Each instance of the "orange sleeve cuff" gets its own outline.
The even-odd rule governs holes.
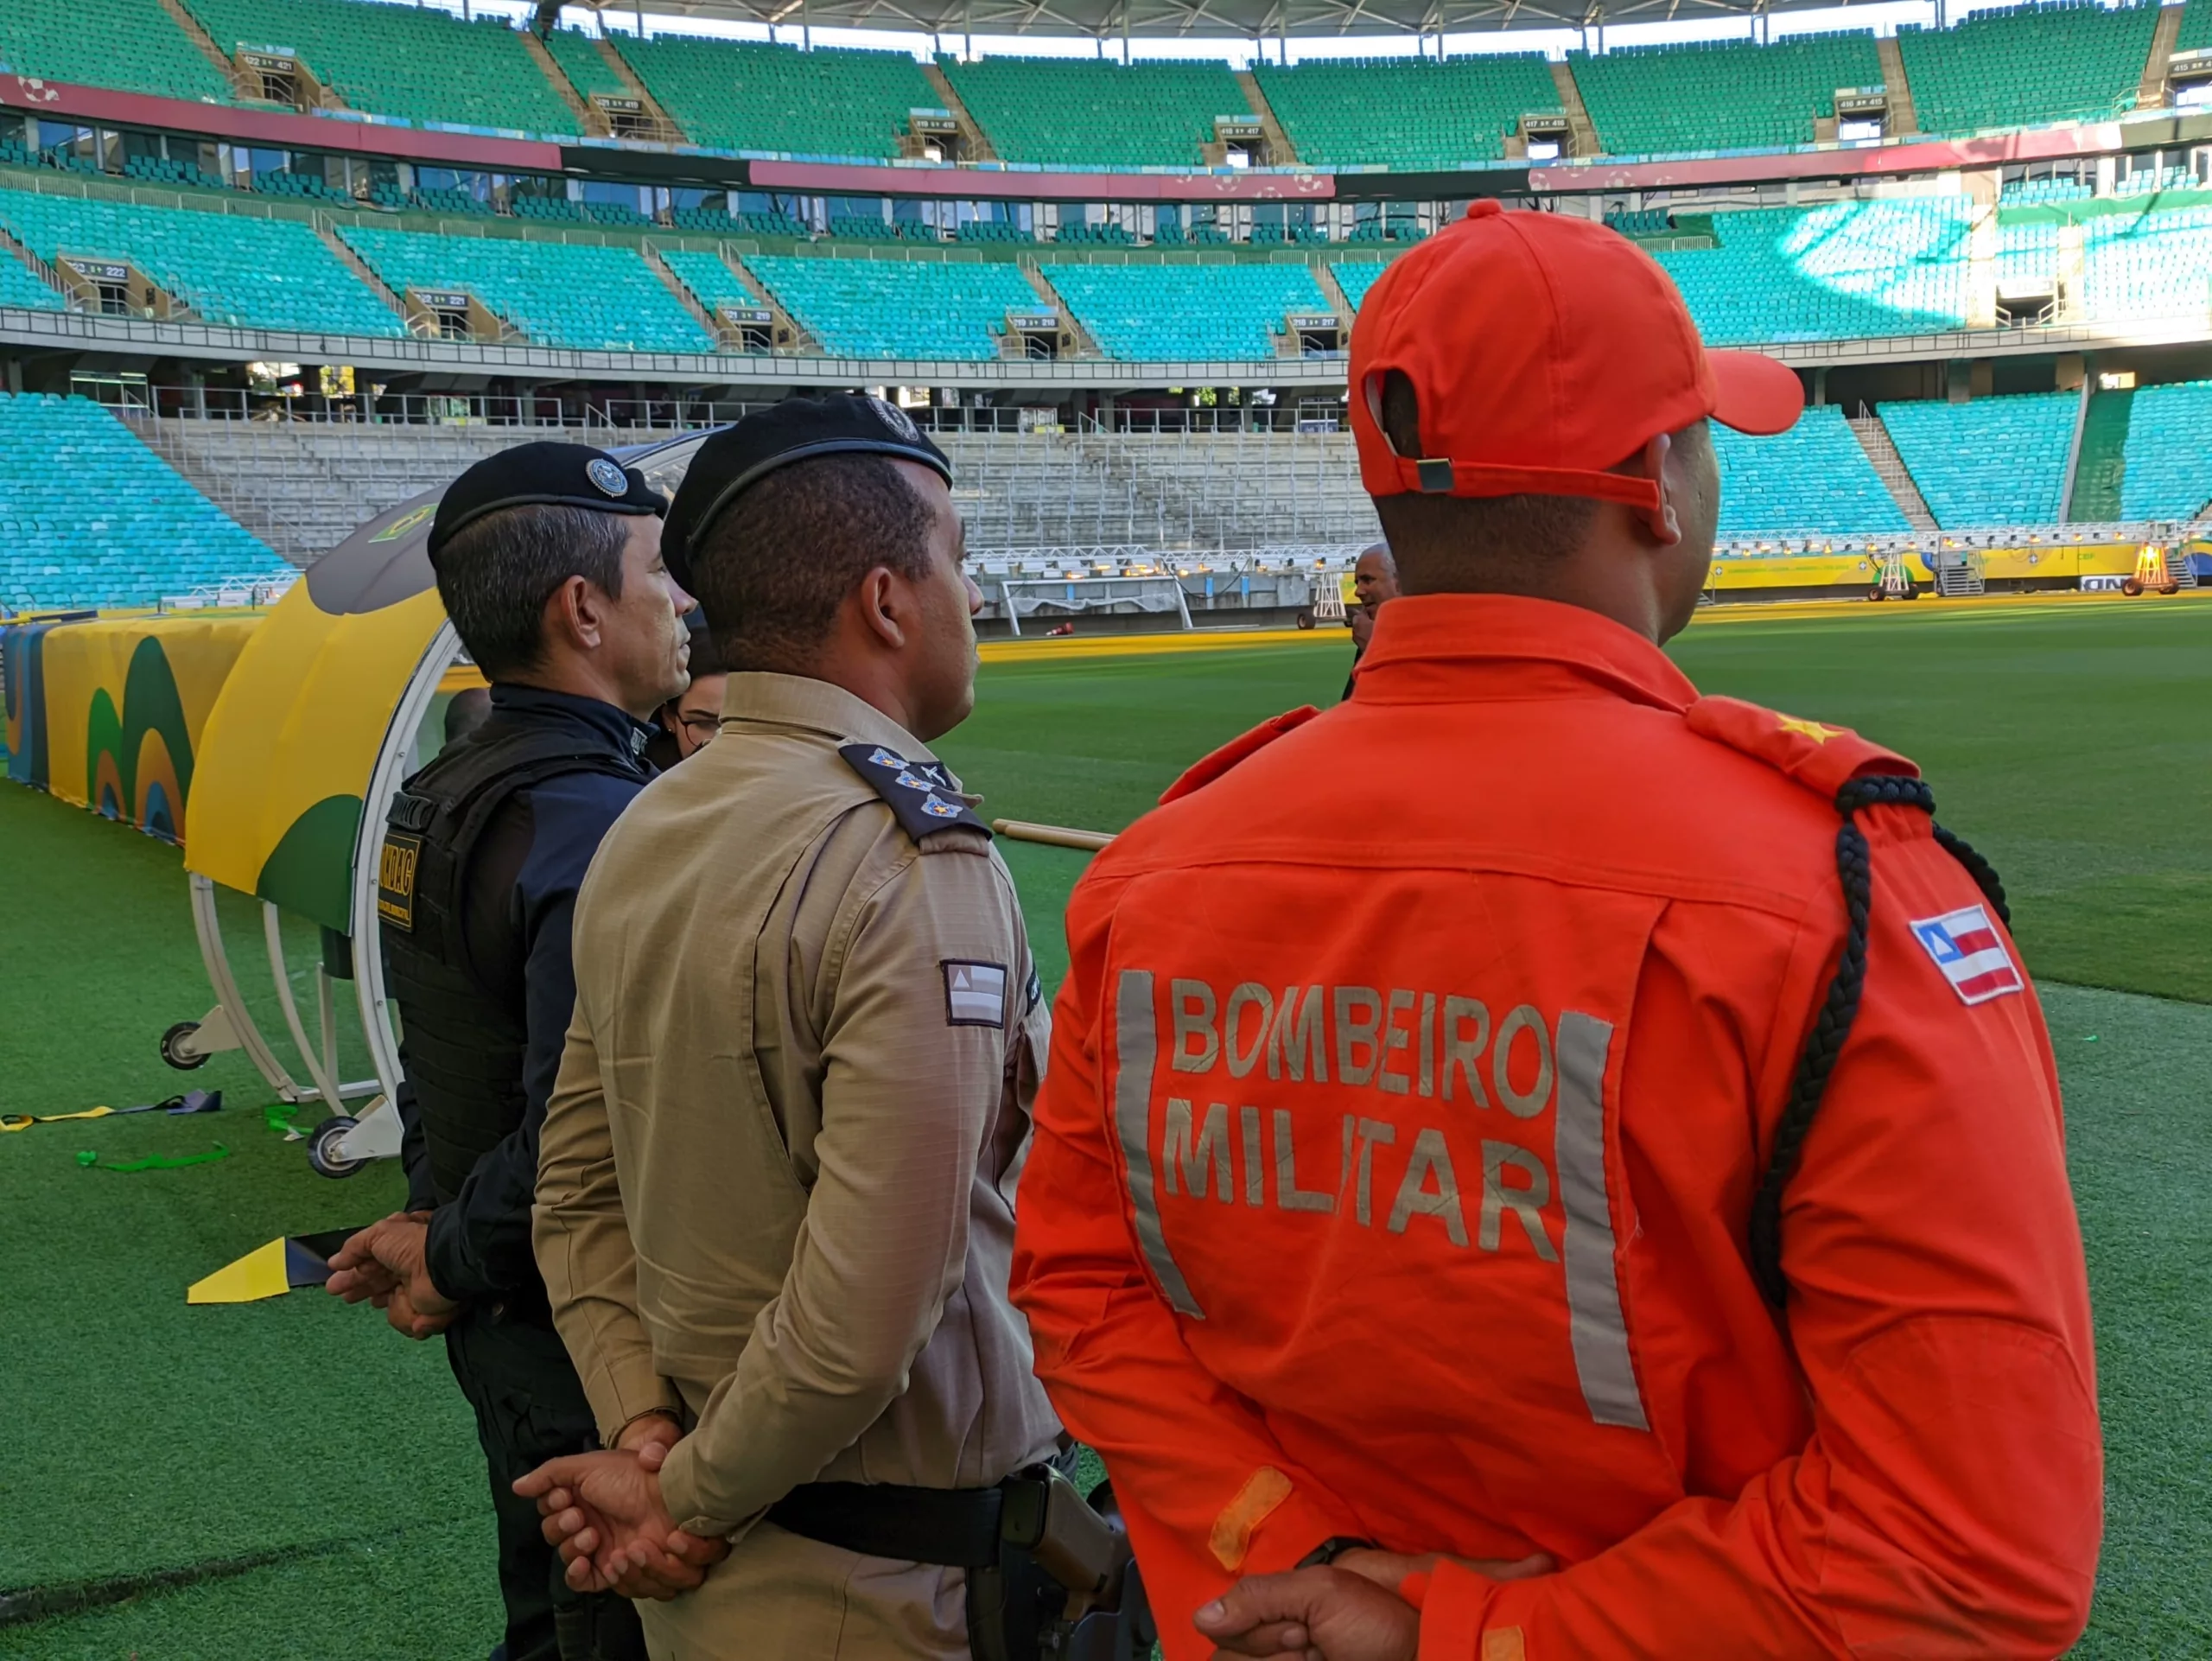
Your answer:
[[[1523,1661],[1517,1628],[1511,1629],[1510,1647],[1486,1640],[1483,1630],[1484,1615],[1495,1583],[1446,1559],[1440,1562],[1428,1576],[1419,1598],[1408,1598],[1421,1611],[1418,1661]],[[1408,1584],[1424,1576],[1408,1575]]]

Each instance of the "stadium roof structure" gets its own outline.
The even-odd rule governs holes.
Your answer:
[[[636,14],[772,25],[914,31],[937,35],[1029,35],[1102,39],[1397,36],[1522,29],[1583,29],[1605,25],[1756,17],[1778,10],[1834,10],[1853,0],[569,0],[623,19]]]

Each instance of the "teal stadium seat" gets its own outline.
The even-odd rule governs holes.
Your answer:
[[[239,46],[286,46],[296,51],[312,73],[353,108],[404,119],[553,135],[574,135],[577,121],[506,19],[487,16],[468,22],[440,8],[348,0],[185,0],[189,9],[219,49],[231,54]]]
[[[63,254],[128,259],[192,307],[203,321],[229,327],[253,327],[385,337],[404,333],[398,318],[356,277],[307,223],[192,209],[176,209],[0,189],[0,224],[48,262]]]
[[[2156,4],[2138,3],[2109,10],[2089,0],[2063,0],[2060,3],[1982,12],[1942,31],[1900,25],[1897,37],[1921,131],[1940,135],[2069,120],[2112,118],[2133,106],[2159,13]]]
[[[0,7],[0,66],[22,75],[207,103],[232,103],[230,83],[165,11],[157,0],[100,0],[96,14],[80,0],[7,0]]]
[[[557,67],[588,105],[595,93],[627,99],[636,95],[600,52],[595,41],[580,30],[564,28],[553,29],[543,42]]]
[[[1767,46],[1738,41],[1620,48],[1602,54],[1572,52],[1567,60],[1605,154],[1618,156],[1770,148],[1812,143],[1815,140],[1815,118],[1834,115],[1834,94],[1839,88],[1880,86],[1885,77],[1872,34],[1854,31],[1792,37]]]
[[[272,583],[292,575],[292,568],[219,511],[101,405],[83,398],[0,394],[0,603],[13,608],[142,606],[208,588]],[[84,488],[88,478],[100,481],[97,491]]]
[[[660,256],[697,301],[711,313],[717,306],[758,307],[761,300],[718,255],[709,252],[661,249]]]
[[[939,107],[942,99],[907,53],[825,48],[809,53],[785,46],[664,35],[639,41],[633,35],[616,35],[617,48],[658,104],[694,143],[721,149],[820,156],[893,157],[912,109]]]
[[[1880,405],[1878,412],[1938,525],[1946,531],[2056,523],[2062,517],[2067,491],[2066,464],[2081,398],[2075,391],[1981,398],[1959,404],[1939,400],[1892,402]]]
[[[1871,337],[1963,328],[1968,293],[1968,237],[1972,204],[1961,197],[1933,197],[1735,211],[1713,215],[1714,249],[1658,251],[1654,256],[1675,279],[1707,340],[1718,344],[1747,344]]]
[[[575,349],[696,353],[715,351],[714,341],[634,248],[570,245],[535,239],[451,236],[348,226],[338,232],[397,294],[412,289],[465,290],[534,342]]]
[[[2212,500],[2212,381],[2147,386],[2133,392],[2121,491],[2121,510],[2124,519],[2191,520],[2204,513]]]
[[[1046,304],[1014,265],[1001,261],[915,259],[836,259],[782,256],[752,256],[747,264],[785,309],[833,356],[964,360],[995,360],[1007,311],[1040,311]]]
[[[1332,264],[1330,268],[1332,276],[1355,310],[1363,302],[1367,291],[1386,267],[1387,262],[1381,260],[1347,260]]]
[[[1505,140],[1523,115],[1556,111],[1560,100],[1547,61],[1541,53],[1464,56],[1440,63],[1427,59],[1317,60],[1286,67],[1256,64],[1253,73],[1301,162],[1321,165],[1382,163],[1401,170],[1446,169],[1503,158]]]
[[[1332,310],[1306,264],[1226,264],[1196,265],[1098,264],[1047,260],[1043,273],[1109,357],[1124,360],[1249,360],[1274,359],[1287,313]]]
[[[1726,537],[1820,538],[1910,535],[1911,527],[1836,405],[1807,407],[1798,423],[1786,433],[1768,436],[1744,436],[1713,423],[1711,429],[1722,482],[1719,532]]]
[[[1202,147],[1212,140],[1216,116],[1253,117],[1242,90],[1224,64],[1141,61],[1128,67],[1103,60],[991,57],[965,63],[941,56],[938,65],[1002,160],[1077,168],[1197,167],[1203,164]]]
[[[67,307],[63,296],[37,276],[10,251],[0,249],[0,308],[49,311],[66,310]]]
[[[2198,207],[2152,211],[2103,214],[2083,221],[2083,310],[2090,320],[2101,321],[2170,318],[2205,320],[2212,306],[2212,208]]]

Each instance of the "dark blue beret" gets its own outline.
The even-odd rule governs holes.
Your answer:
[[[840,454],[877,455],[928,466],[950,482],[952,473],[949,460],[905,412],[879,398],[855,393],[819,398],[792,398],[710,435],[692,459],[670,510],[663,544],[664,563],[681,587],[692,589],[691,552],[703,544],[712,525],[740,493],[779,468],[810,458]]]
[[[625,515],[666,515],[669,502],[641,474],[593,446],[536,441],[499,453],[472,466],[447,490],[439,505],[427,546],[434,565],[444,544],[466,526],[494,512],[521,506],[556,505]]]

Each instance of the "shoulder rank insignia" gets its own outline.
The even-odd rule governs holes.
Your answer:
[[[839,754],[884,799],[907,834],[917,839],[954,825],[963,825],[990,836],[989,827],[967,804],[949,772],[938,762],[910,760],[879,745],[858,743],[840,747]]]
[[[1848,729],[1788,716],[1738,699],[1716,696],[1700,697],[1688,710],[1687,722],[1692,731],[1758,759],[1823,796],[1833,796],[1847,781],[1865,773],[1917,776],[1917,769],[1910,760]]]

